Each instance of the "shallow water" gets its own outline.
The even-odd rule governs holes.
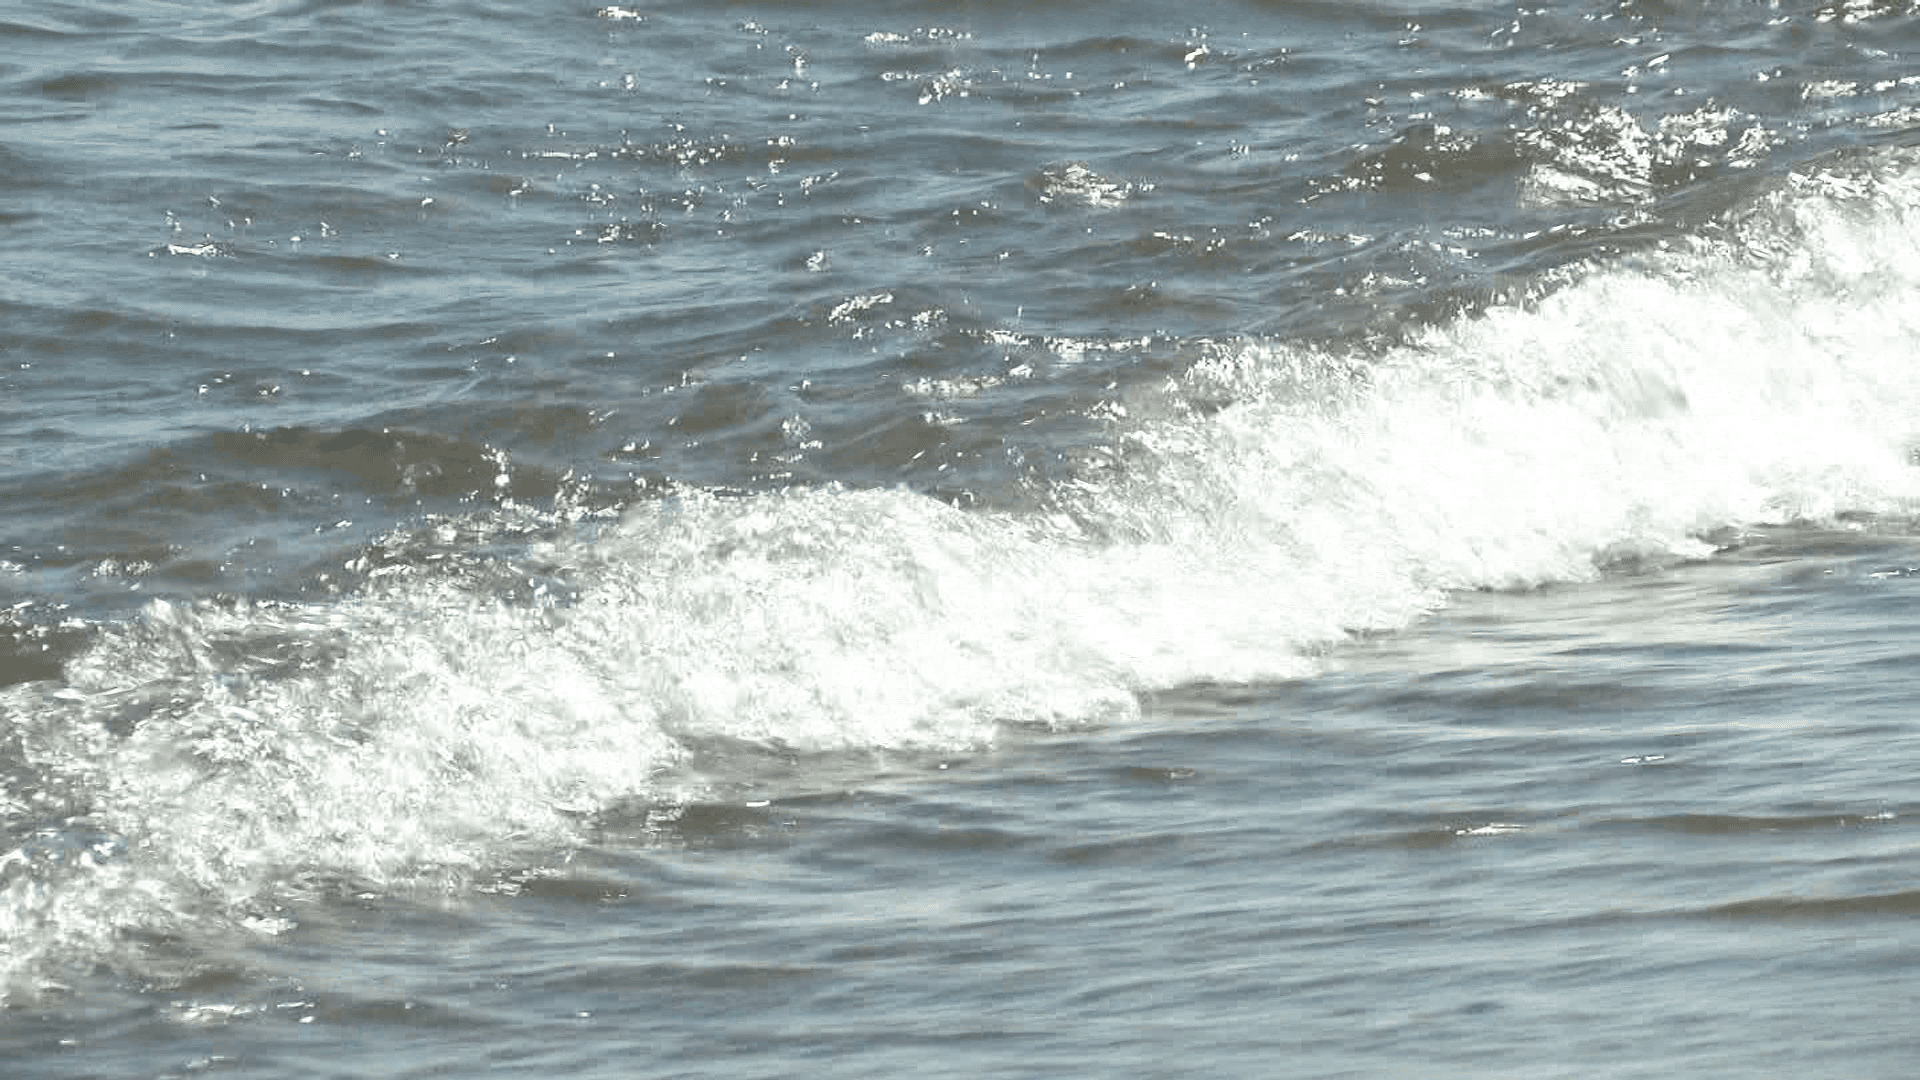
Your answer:
[[[1914,14],[1901,5],[1129,5],[1100,11],[839,3],[697,11],[639,5],[61,4],[2,17],[0,304],[0,1049],[20,1077],[196,1075],[1058,1075],[1892,1075],[1916,1057],[1899,980],[1920,947],[1909,813],[1918,416]]]

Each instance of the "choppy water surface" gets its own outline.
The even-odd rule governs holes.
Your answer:
[[[1903,982],[1920,952],[1912,813],[1920,435],[1920,18],[1904,4],[1202,5],[407,5],[59,3],[0,15],[0,1046],[11,1076],[837,1075],[1890,1076],[1920,1058]]]

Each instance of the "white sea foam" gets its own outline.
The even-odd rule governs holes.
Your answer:
[[[714,746],[796,753],[979,749],[1008,723],[1052,728],[1128,722],[1145,692],[1189,682],[1299,678],[1352,631],[1403,627],[1459,589],[1521,587],[1708,554],[1730,528],[1858,511],[1911,513],[1920,490],[1911,461],[1920,413],[1919,323],[1908,301],[1920,276],[1915,169],[1894,157],[1868,167],[1799,178],[1711,235],[1627,263],[1590,267],[1542,298],[1441,325],[1389,351],[1354,356],[1269,340],[1214,346],[1186,375],[1108,408],[1114,437],[1033,513],[966,512],[909,491],[819,488],[738,497],[692,492],[632,507],[618,527],[585,539],[551,539],[532,554],[568,586],[512,603],[455,576],[394,575],[336,603],[271,606],[150,606],[138,621],[105,628],[59,683],[0,691],[0,713],[26,775],[3,804],[16,847],[0,856],[0,993],[22,994],[105,957],[138,964],[129,931],[187,936],[282,929],[316,889],[449,890],[580,842],[594,815],[633,801],[670,800],[729,779]]]

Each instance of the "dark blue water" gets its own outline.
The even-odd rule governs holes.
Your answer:
[[[1920,16],[1904,4],[1190,5],[660,4],[129,3],[0,10],[0,1055],[8,1077],[727,1076],[1892,1076],[1920,1059],[1905,982],[1920,952],[1913,811],[1920,485]]]

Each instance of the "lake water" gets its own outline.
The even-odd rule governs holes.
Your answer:
[[[1920,14],[1904,3],[1349,4],[1202,0],[1193,4],[377,2],[22,4],[0,10],[0,1048],[7,1077],[835,1076],[1887,1077],[1920,1064],[1911,974],[1920,960],[1920,844],[1910,831],[1920,747]]]

